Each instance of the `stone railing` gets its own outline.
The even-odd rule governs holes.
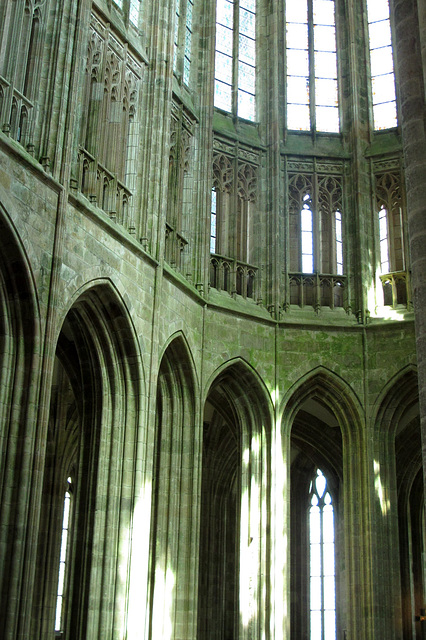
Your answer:
[[[287,280],[285,308],[288,311],[291,305],[296,305],[301,308],[308,307],[312,307],[317,313],[323,306],[331,309],[342,308],[348,310],[347,281],[346,276],[341,275],[319,274],[287,273]]]
[[[94,204],[105,211],[112,219],[127,229],[130,233],[134,233],[135,230],[133,218],[130,209],[132,194],[128,188],[112,173],[85,149],[80,148],[78,158],[78,189]]]
[[[411,307],[412,302],[411,297],[411,289],[409,272],[403,271],[391,272],[393,273],[384,274],[380,276],[383,288],[384,305],[395,308],[400,305],[404,305],[408,308]]]
[[[182,266],[182,258],[185,247],[188,245],[188,242],[181,233],[177,232],[172,225],[166,222],[165,239],[165,258],[169,265],[174,268],[179,270]]]
[[[210,261],[210,286],[218,290],[225,291],[234,296],[239,294],[244,298],[249,298],[256,299],[259,288],[258,268],[247,263],[222,256],[218,254],[211,254]]]

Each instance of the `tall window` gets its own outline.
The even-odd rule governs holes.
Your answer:
[[[397,118],[394,71],[391,36],[391,28],[389,14],[389,0],[367,0],[371,73],[374,128],[375,130],[397,127]]]
[[[210,253],[216,253],[216,240],[217,218],[217,198],[216,189],[212,189],[211,204],[211,214],[210,237]]]
[[[63,631],[63,618],[65,591],[65,583],[68,558],[69,544],[70,521],[71,509],[72,480],[69,476],[67,482],[67,489],[64,496],[62,520],[62,528],[59,565],[57,592],[56,604],[55,631]]]
[[[322,132],[339,132],[340,127],[339,120],[336,41],[335,24],[335,0],[300,0],[299,2],[286,2],[286,53],[287,75],[287,129],[308,131],[312,129]]]
[[[193,18],[193,0],[176,0],[176,14],[175,25],[174,48],[174,72],[178,74],[183,80],[184,84],[188,85],[190,78],[190,72],[192,52],[192,40],[193,28],[192,24]]]
[[[335,555],[334,532],[334,512],[331,495],[327,489],[327,481],[321,470],[317,469],[316,474],[311,483],[310,490],[309,529],[310,571],[310,640],[335,640],[336,634],[335,585]]]
[[[256,57],[256,0],[217,0],[216,19],[215,89],[214,98],[214,103],[216,107],[235,114],[250,121],[254,121],[256,116],[255,103]]]

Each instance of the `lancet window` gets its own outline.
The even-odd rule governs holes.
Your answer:
[[[338,78],[335,17],[335,0],[303,0],[299,2],[286,2],[286,79],[287,101],[287,129],[294,130],[328,132],[339,132],[340,126],[338,100]]]
[[[128,46],[93,14],[91,23],[81,124],[79,167],[80,188],[91,200],[128,228],[132,227],[132,206],[131,197],[136,185],[137,165],[139,96],[143,66],[130,52]]]
[[[406,260],[404,231],[403,198],[401,180],[401,173],[399,167],[395,167],[375,173],[375,203],[377,216],[379,257],[378,261],[380,265],[380,276],[383,285],[384,305],[408,304],[411,297],[410,293],[409,278]]]
[[[343,241],[342,218],[343,206],[342,177],[338,176],[296,173],[289,176],[290,241],[290,270],[304,273],[343,274]]]
[[[177,76],[182,79],[185,85],[189,85],[190,77],[192,54],[193,26],[193,12],[194,4],[193,0],[176,0],[176,13],[175,24],[174,47],[174,71]]]
[[[25,2],[5,2],[0,10],[0,86],[3,100],[0,109],[1,126],[4,131],[8,131],[10,136],[25,146],[31,143],[31,128],[35,93],[40,72],[41,52],[41,27],[43,23],[45,6],[41,0],[25,0]]]
[[[388,0],[367,0],[370,59],[374,129],[385,129],[397,126],[397,114],[395,88],[394,66],[393,59],[391,29]]]
[[[179,104],[173,102],[172,111],[170,148],[169,155],[168,202],[166,220],[166,259],[169,264],[178,269],[182,267],[184,251],[188,243],[185,230],[186,224],[186,213],[190,210],[192,201],[192,158],[193,136],[195,122],[188,112]]]
[[[252,264],[255,250],[254,241],[255,211],[257,196],[258,166],[242,158],[231,157],[221,151],[214,154],[213,173],[213,184],[211,210],[210,248],[212,253],[211,264],[211,285],[217,288],[240,294],[246,297],[253,297],[253,288],[257,269]]]
[[[335,550],[334,511],[332,498],[327,486],[327,481],[321,470],[317,469],[315,477],[311,480],[310,491],[309,524],[310,590],[310,640],[335,640],[336,636],[335,571]]]
[[[256,0],[217,0],[216,7],[216,37],[214,106],[253,122],[256,118],[256,107],[255,102],[256,86]]]

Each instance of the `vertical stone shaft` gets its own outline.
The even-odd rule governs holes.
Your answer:
[[[421,426],[422,434],[423,469],[426,470],[426,201],[424,191],[426,183],[426,142],[425,119],[425,94],[422,69],[420,38],[417,20],[417,2],[413,0],[390,0],[395,22],[396,70],[399,84],[400,118],[402,129],[402,135],[405,166],[409,239],[411,254],[412,282],[415,317]],[[421,31],[426,30],[426,24],[418,23]]]

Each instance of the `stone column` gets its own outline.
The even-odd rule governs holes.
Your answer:
[[[425,93],[420,41],[420,33],[426,29],[426,24],[419,23],[416,0],[390,0],[391,10],[394,16],[396,53],[395,59],[397,80],[399,84],[399,115],[402,133],[405,168],[409,240],[411,259],[413,298],[415,317],[419,391],[423,457],[423,468],[426,469],[426,200],[424,191],[426,183],[426,164]]]

